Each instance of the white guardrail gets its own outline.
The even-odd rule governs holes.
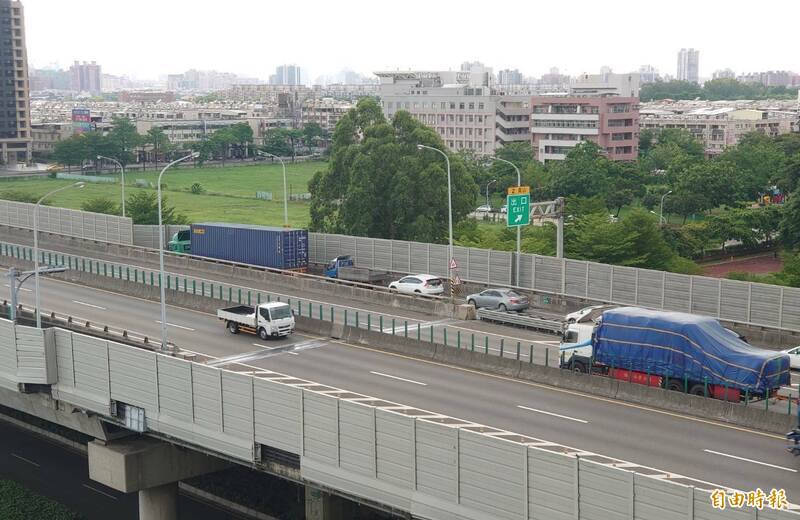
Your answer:
[[[145,417],[145,432],[191,446],[199,446],[248,465],[260,463],[259,453],[278,450],[298,457],[301,476],[307,481],[406,511],[419,518],[489,520],[501,519],[642,520],[721,520],[735,517],[780,520],[798,518],[797,511],[744,508],[736,516],[712,506],[712,491],[720,486],[570,447],[327,386],[262,369],[230,371],[59,328],[39,330],[0,320],[0,386],[17,391],[20,383],[49,384],[53,398],[119,423],[112,413],[119,403],[139,408]]]

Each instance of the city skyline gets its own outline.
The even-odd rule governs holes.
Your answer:
[[[511,37],[505,24],[485,27],[494,38],[461,38],[457,30],[414,32],[414,38],[390,37],[385,28],[408,21],[416,26],[421,11],[432,25],[444,20],[454,28],[475,24],[471,13],[450,3],[428,4],[412,0],[400,10],[378,7],[366,16],[348,16],[353,31],[341,24],[335,38],[331,38],[330,21],[344,13],[342,6],[312,1],[305,12],[302,31],[291,21],[294,14],[291,5],[253,5],[245,0],[232,0],[226,4],[230,17],[221,16],[219,9],[182,1],[166,3],[144,0],[124,15],[101,0],[85,0],[77,11],[73,4],[36,0],[24,0],[30,63],[38,69],[54,62],[65,68],[75,61],[97,61],[106,73],[141,79],[158,79],[187,69],[218,70],[267,80],[279,64],[298,63],[310,78],[334,75],[344,68],[366,75],[378,70],[455,70],[462,61],[481,61],[496,71],[516,68],[525,76],[541,76],[554,66],[569,75],[598,72],[604,64],[616,72],[637,71],[642,64],[652,64],[663,74],[674,75],[676,53],[682,48],[694,47],[702,52],[700,78],[710,78],[714,70],[731,68],[739,73],[769,70],[800,70],[791,31],[773,31],[769,40],[746,38],[730,39],[722,36],[736,30],[750,30],[749,22],[734,9],[720,10],[713,5],[679,0],[668,12],[644,9],[635,1],[623,0],[612,16],[602,5],[580,0],[576,7],[584,14],[568,21],[571,34],[591,34],[598,21],[607,25],[613,22],[626,30],[607,32],[590,46],[564,36],[564,26],[557,23],[535,23],[548,14],[525,2],[512,1],[505,10],[532,23],[519,31],[518,39],[531,45],[506,45]],[[98,34],[113,34],[113,22],[124,19],[125,27],[133,31],[130,39],[104,37],[100,46]],[[800,17],[800,5],[790,0],[780,0],[785,17]],[[558,42],[558,52],[530,52],[537,42]],[[54,34],[61,34],[69,27],[71,37],[60,39],[58,46],[52,44]],[[668,37],[653,38],[653,27],[661,28]],[[324,52],[320,52],[316,35],[325,35]],[[214,37],[204,37],[201,28],[207,26]],[[147,27],[145,34],[134,30],[138,27]],[[286,23],[264,22],[284,18]],[[179,51],[164,51],[173,44]]]

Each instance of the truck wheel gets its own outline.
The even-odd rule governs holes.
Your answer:
[[[572,371],[576,373],[587,373],[588,371],[584,362],[580,361],[575,361],[573,366],[572,367]]]
[[[681,380],[675,379],[670,379],[667,384],[667,389],[671,391],[675,391],[682,392],[684,388],[683,382]],[[702,390],[701,388],[701,392],[702,394]]]
[[[265,328],[264,327],[260,327],[258,331],[258,335],[261,340],[265,340],[268,339],[269,336]]]
[[[692,395],[701,396],[705,396],[705,394],[704,385],[700,384],[696,384],[689,388],[690,389],[689,393]]]
[[[239,327],[237,323],[233,322],[228,322],[228,327],[227,325],[228,331],[232,334],[238,334],[239,330]]]

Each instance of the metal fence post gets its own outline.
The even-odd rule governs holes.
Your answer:
[[[461,335],[460,330],[457,330],[457,349],[460,349],[461,347]]]
[[[355,327],[358,328],[359,328],[359,313],[357,310],[355,313]]]
[[[430,343],[434,343],[434,328],[432,324],[430,327]]]
[[[503,357],[504,355],[504,338],[501,338],[500,343],[500,357]]]
[[[443,327],[443,338],[444,346],[448,346],[447,337],[447,331],[446,327]]]
[[[368,313],[367,318],[367,330],[370,331],[371,331],[371,313]]]
[[[347,308],[344,308],[344,325],[347,326],[347,316],[348,312]]]
[[[417,332],[417,341],[421,341],[421,325],[418,321]]]
[[[408,322],[406,319],[404,322],[404,334],[405,338],[408,338]]]
[[[395,329],[396,327],[395,322],[395,318],[392,318],[391,327],[392,325],[392,335],[395,335]]]
[[[487,354],[488,354],[489,350],[489,340],[488,336],[485,336],[484,339],[484,353]]]
[[[520,358],[521,341],[520,343],[518,340],[517,344],[516,355],[516,360],[519,360]]]

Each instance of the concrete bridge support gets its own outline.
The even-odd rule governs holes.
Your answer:
[[[138,492],[140,520],[177,520],[177,511],[178,481],[228,468],[231,464],[205,454],[146,437],[134,437],[107,443],[100,441],[92,441],[88,445],[89,474],[91,479],[124,493]]]

